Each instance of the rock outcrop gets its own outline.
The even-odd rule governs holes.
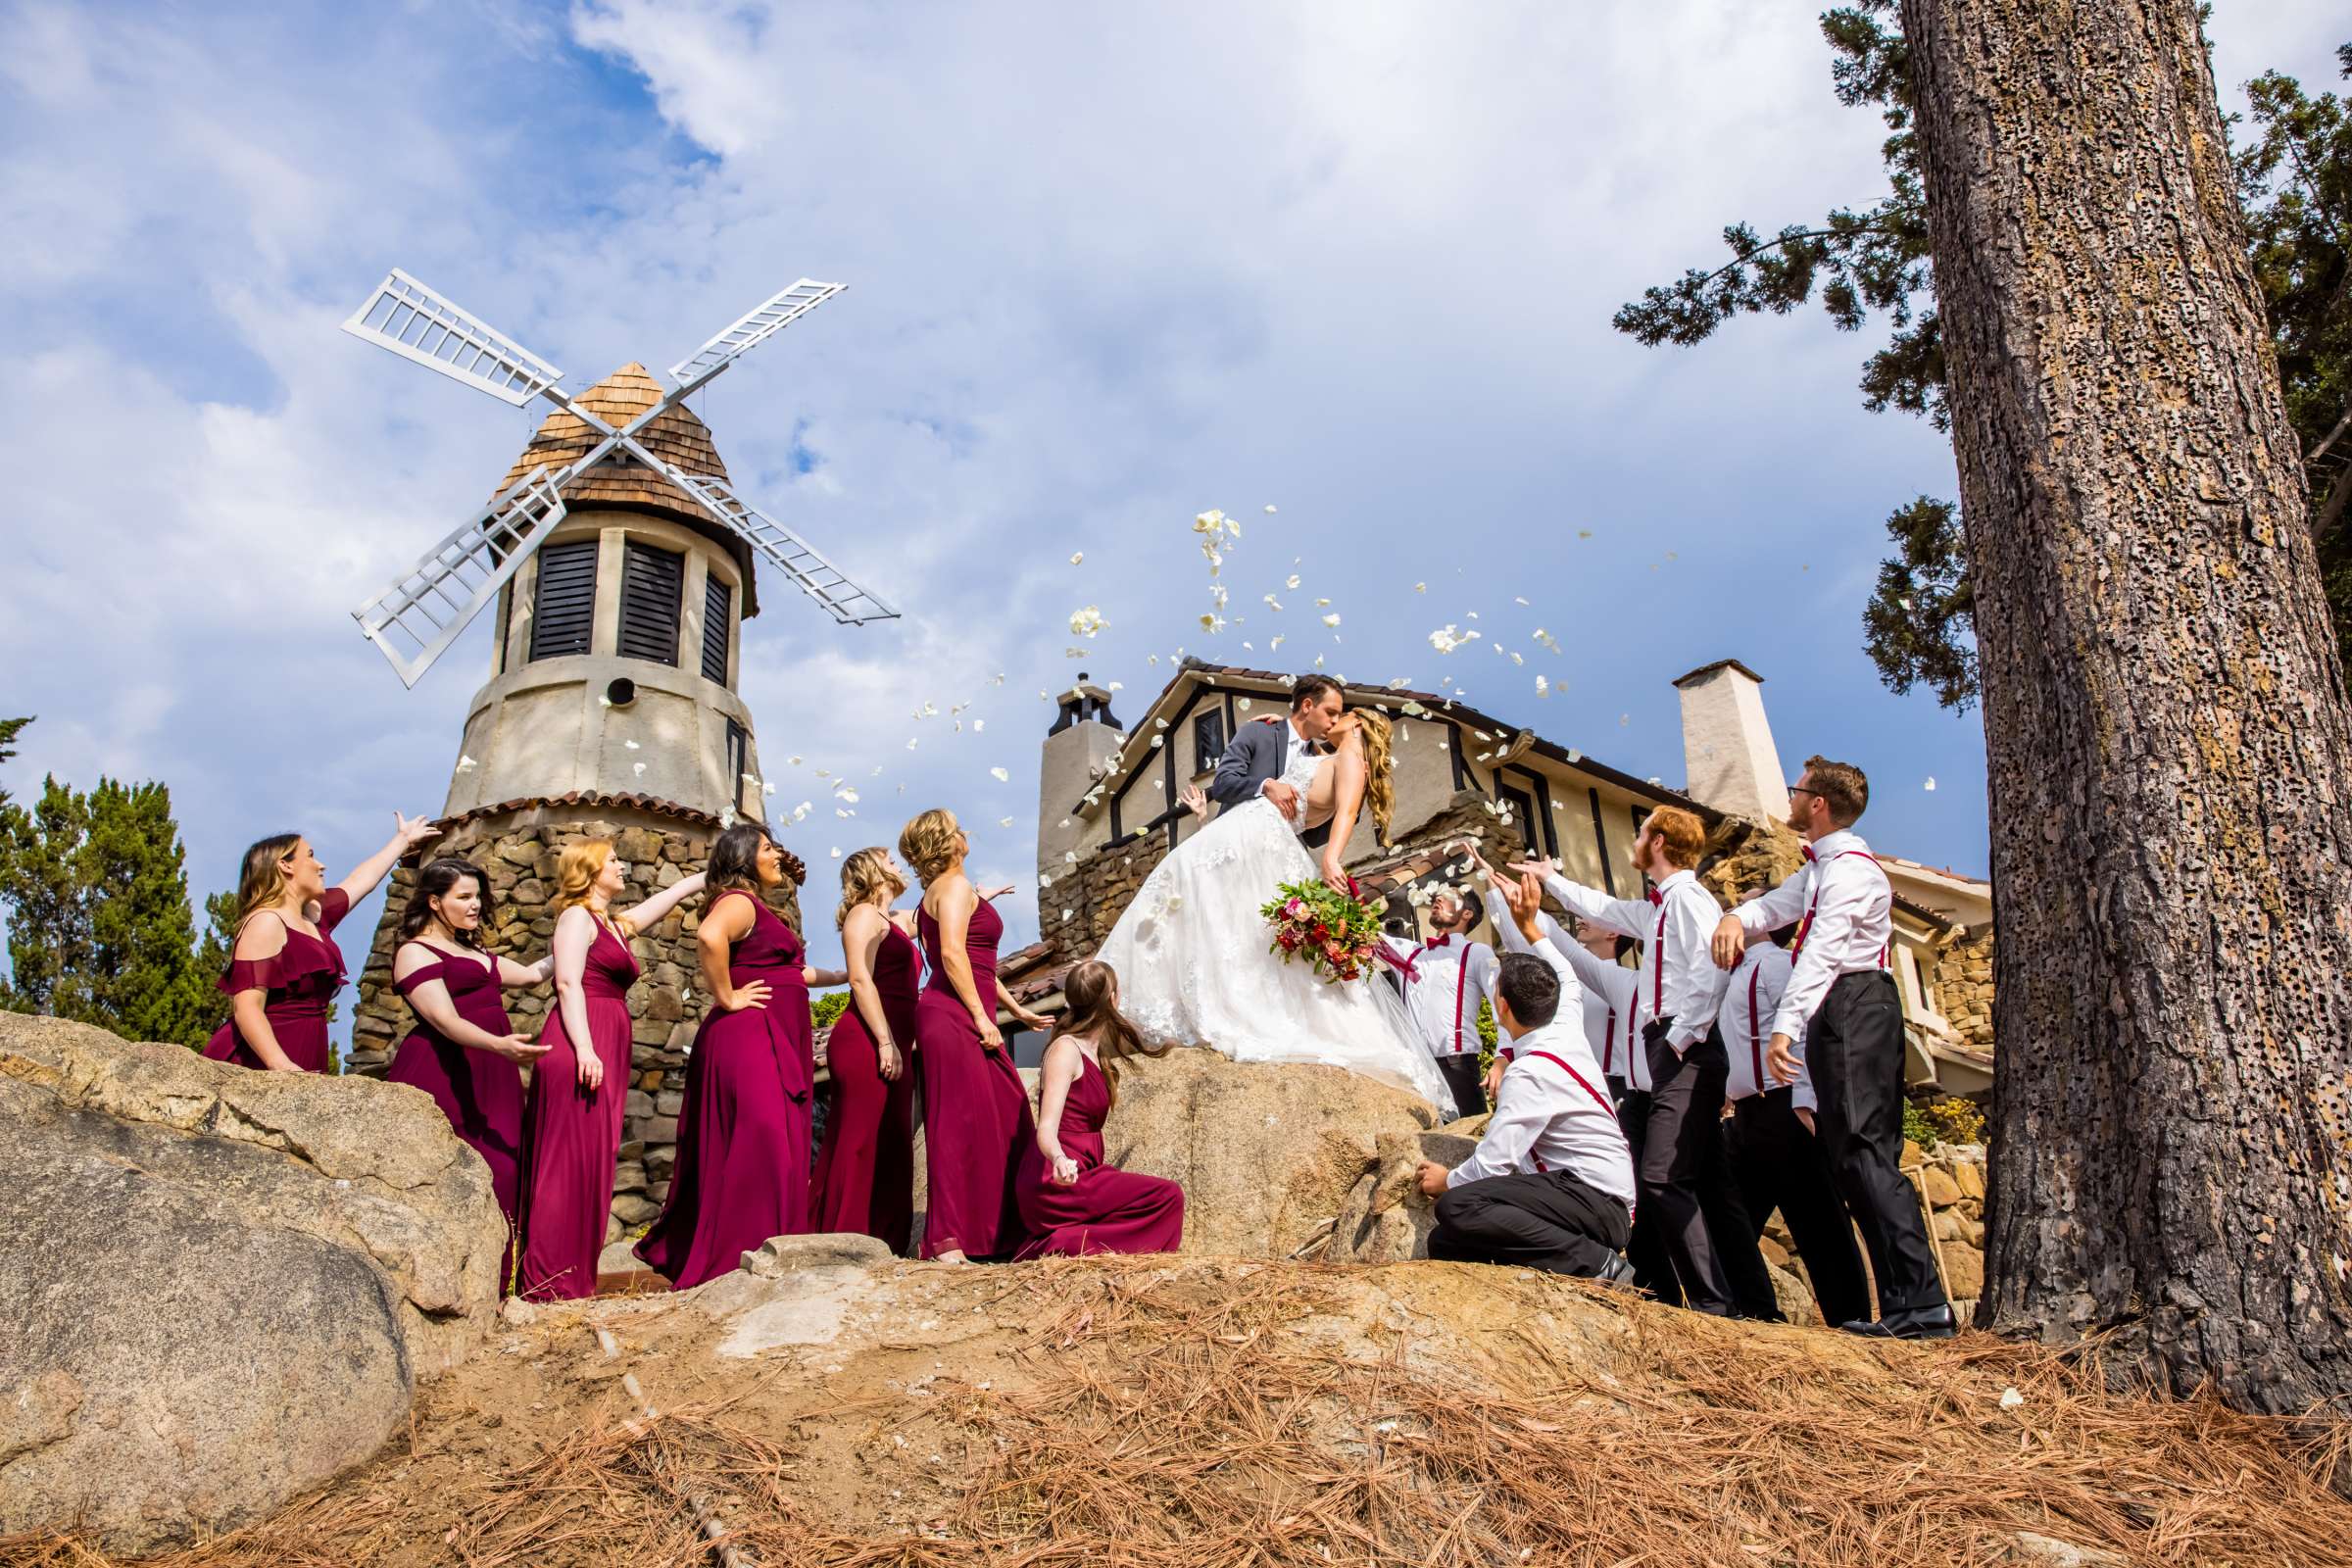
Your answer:
[[[1317,1242],[1376,1163],[1383,1135],[1408,1138],[1431,1127],[1435,1112],[1418,1097],[1342,1068],[1301,1064],[1238,1063],[1209,1049],[1178,1049],[1159,1058],[1123,1062],[1118,1102],[1105,1130],[1107,1158],[1126,1169],[1176,1180],[1188,1195],[1183,1249],[1188,1253],[1283,1259]]]
[[[406,1420],[416,1383],[454,1366],[494,1320],[505,1228],[485,1167],[417,1090],[368,1081],[245,1071],[172,1046],[128,1044],[88,1025],[0,1013],[0,1116],[11,1129],[15,1170],[0,1199],[0,1535],[77,1525],[115,1550],[140,1550],[266,1516],[292,1495],[367,1459]]]

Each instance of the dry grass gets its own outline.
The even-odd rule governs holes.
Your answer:
[[[795,1429],[753,1431],[734,1402],[582,1430],[523,1466],[482,1474],[466,1494],[395,1497],[366,1476],[255,1529],[153,1561],[160,1568],[316,1568],[450,1561],[470,1568],[719,1563],[689,1499],[712,1498],[739,1562],[886,1568],[1327,1568],[1328,1564],[1513,1565],[1784,1564],[1825,1568],[2010,1563],[2021,1529],[2147,1564],[2320,1565],[2352,1559],[2352,1508],[2323,1483],[2345,1455],[2341,1427],[2296,1442],[2288,1428],[2202,1401],[2159,1402],[2109,1396],[2096,1366],[1975,1336],[1937,1348],[1864,1348],[1794,1332],[1761,1333],[1604,1297],[1623,1316],[1602,1326],[1622,1342],[1571,1354],[1561,1335],[1517,1329],[1507,1373],[1467,1381],[1405,1325],[1385,1355],[1337,1357],[1294,1325],[1339,1306],[1341,1268],[1278,1264],[1221,1273],[1098,1258],[1007,1270],[999,1303],[1038,1325],[1028,1351],[1042,1375],[1016,1395],[963,1388],[944,1406],[963,1445],[928,1472],[941,1501],[926,1529],[880,1532],[867,1520],[819,1517],[793,1477],[797,1467],[859,1462]],[[115,1568],[110,1559],[71,1542],[0,1544],[0,1562],[54,1568]],[[1558,1305],[1593,1288],[1548,1279],[1518,1290]]]

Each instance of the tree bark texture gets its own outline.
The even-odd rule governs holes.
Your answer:
[[[2305,484],[2246,254],[2215,92],[2190,0],[1904,0],[1982,661],[1997,923],[1996,1076],[1984,1327],[2064,1344],[2107,1334],[2111,1372],[2180,1393],[2208,1383],[2242,1409],[2294,1413],[2352,1389],[2347,1048],[2352,1003],[2352,730],[2306,514]]]

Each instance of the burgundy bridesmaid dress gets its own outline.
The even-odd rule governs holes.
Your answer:
[[[1181,1244],[1185,1201],[1182,1190],[1174,1181],[1126,1171],[1104,1163],[1102,1131],[1110,1103],[1107,1082],[1101,1066],[1081,1054],[1081,1070],[1069,1087],[1058,1130],[1061,1152],[1077,1163],[1080,1173],[1075,1186],[1063,1187],[1052,1182],[1052,1167],[1032,1138],[1022,1160],[1018,1189],[1021,1218],[1033,1239],[1019,1250],[1022,1258],[1058,1254],[1174,1252]]]
[[[583,986],[591,1043],[604,1068],[602,1085],[592,1092],[583,1085],[559,1004],[551,1009],[541,1037],[552,1047],[533,1066],[524,1118],[523,1249],[517,1276],[519,1295],[536,1300],[591,1298],[611,1209],[626,1095],[630,1086],[632,1025],[625,995],[640,971],[630,947],[602,921],[587,956]]]
[[[842,1013],[829,1038],[827,1058],[832,1086],[824,1141],[816,1161],[814,1230],[833,1233],[863,1233],[882,1240],[901,1255],[907,1250],[911,1228],[912,1102],[915,1078],[916,1018],[921,961],[915,943],[893,923],[888,923],[873,963],[873,981],[904,1066],[896,1081],[881,1076],[878,1049],[856,1002]]]
[[[232,960],[217,989],[228,997],[249,989],[266,989],[265,1012],[280,1050],[303,1070],[325,1074],[330,1062],[327,1017],[329,1004],[344,982],[344,961],[330,934],[349,911],[351,900],[340,888],[329,888],[320,895],[317,936],[286,926],[284,948],[265,960]],[[238,1034],[233,1016],[211,1037],[203,1055],[259,1070],[267,1064]]]
[[[974,1260],[1010,1254],[1024,1239],[1015,1192],[1021,1149],[1034,1142],[1034,1120],[1027,1092],[1007,1047],[989,1054],[942,963],[938,924],[926,909],[918,914],[918,929],[931,973],[917,1005],[916,1028],[923,1088],[928,1202],[921,1255],[927,1258],[957,1249]],[[997,952],[1004,922],[986,901],[980,901],[970,919],[966,947],[977,995],[994,1006]]]
[[[811,1146],[812,1026],[801,940],[762,901],[735,888],[720,895],[704,913],[706,921],[726,898],[745,898],[755,909],[753,929],[729,953],[729,985],[736,989],[763,980],[771,991],[766,1004],[733,1011],[713,1010],[701,1022],[689,1058],[672,1185],[662,1213],[635,1249],[636,1256],[683,1290],[739,1268],[743,1255],[774,1236],[805,1234],[809,1230],[809,1174]]]
[[[460,1139],[480,1154],[491,1171],[496,1197],[509,1224],[510,1240],[500,1276],[503,1289],[511,1279],[518,1201],[524,1099],[520,1072],[513,1061],[489,1052],[468,1049],[444,1036],[419,1014],[414,1030],[401,1043],[386,1072],[386,1081],[411,1085],[430,1094]],[[451,954],[435,948],[436,959],[394,983],[405,998],[429,981],[441,980],[461,1019],[501,1038],[513,1032],[495,956]]]

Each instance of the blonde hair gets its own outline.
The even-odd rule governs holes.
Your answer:
[[[948,808],[932,808],[919,813],[905,826],[899,840],[900,854],[926,887],[955,864],[960,853],[956,842],[960,831],[956,815]]]
[[[895,899],[906,891],[906,881],[890,862],[887,849],[880,845],[857,850],[844,859],[841,874],[841,898],[836,916],[837,930],[844,927],[852,909],[872,901],[875,892],[889,888],[889,899]]]
[[[243,857],[233,930],[240,930],[250,917],[280,903],[287,889],[283,863],[303,842],[300,833],[281,833],[265,838],[251,845]]]
[[[604,839],[587,839],[565,845],[560,853],[557,877],[558,892],[553,906],[558,916],[571,907],[589,907],[594,884],[615,852],[613,842]],[[603,917],[624,940],[637,934],[634,923],[608,908]]]
[[[1364,740],[1364,756],[1367,768],[1366,803],[1374,822],[1377,841],[1384,846],[1388,844],[1395,804],[1392,750],[1393,732],[1391,721],[1385,713],[1375,709],[1360,709],[1356,713]]]

